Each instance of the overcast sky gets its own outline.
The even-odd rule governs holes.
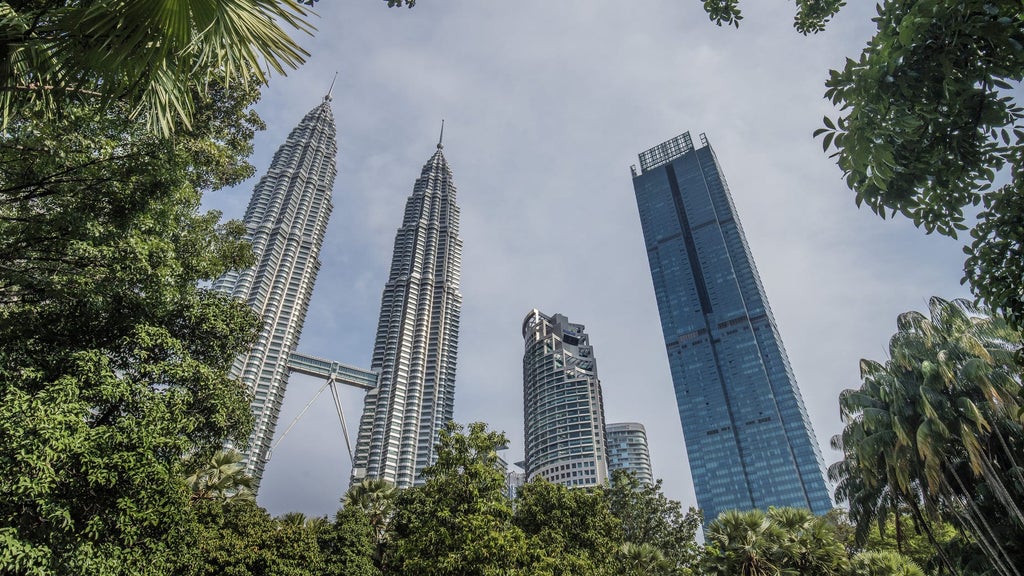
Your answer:
[[[260,174],[299,118],[319,103],[337,70],[333,107],[338,130],[339,153],[331,222],[320,256],[322,265],[299,348],[304,352],[367,368],[370,363],[379,305],[404,204],[421,169],[434,150],[441,119],[445,119],[445,155],[452,168],[462,213],[462,312],[455,410],[459,422],[484,421],[510,437],[509,462],[523,458],[521,320],[533,308],[585,324],[595,350],[608,422],[639,421],[647,427],[655,476],[664,479],[665,494],[691,507],[695,502],[629,170],[639,152],[686,131],[706,134],[723,168],[827,464],[838,459],[828,440],[842,429],[836,398],[842,389],[858,386],[858,359],[882,359],[898,313],[925,307],[928,296],[963,297],[960,243],[926,235],[904,220],[884,221],[856,207],[839,171],[811,135],[832,108],[822,97],[827,70],[858,54],[871,33],[872,3],[851,3],[825,33],[805,38],[792,29],[793,2],[781,0],[746,0],[740,30],[710,24],[698,0],[421,0],[414,9],[388,9],[382,0],[320,0],[316,36],[299,38],[312,55],[303,69],[273,78],[257,109],[269,127],[257,137],[254,161]],[[272,513],[333,514],[348,482],[350,464],[331,400],[324,394],[278,446],[264,476],[258,501]],[[278,437],[320,386],[312,377],[292,376],[278,427]],[[206,205],[240,219],[256,179],[237,188],[208,195]],[[362,407],[362,392],[345,391],[343,400],[353,441]]]

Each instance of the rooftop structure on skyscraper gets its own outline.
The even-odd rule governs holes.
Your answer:
[[[640,154],[641,172],[633,168],[633,183],[697,499],[708,523],[724,510],[787,506],[807,508],[820,515],[833,507],[824,479],[822,458],[798,388],[731,197],[714,152],[702,134],[700,148],[695,148],[687,132]]]

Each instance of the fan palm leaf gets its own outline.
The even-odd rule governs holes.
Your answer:
[[[244,456],[238,451],[231,449],[224,449],[215,453],[208,461],[196,464],[186,463],[187,469],[191,469],[190,475],[186,477],[185,481],[192,493],[192,500],[211,499],[225,500],[229,499],[250,500],[254,499],[253,486],[253,478],[244,473]]]
[[[36,103],[57,114],[61,103],[69,99],[94,101],[102,106],[118,99],[129,103],[133,115],[144,116],[156,133],[170,134],[178,124],[188,126],[193,110],[193,93],[215,76],[226,82],[267,82],[265,68],[281,74],[300,65],[308,54],[289,35],[286,29],[307,33],[314,31],[308,20],[310,12],[294,0],[94,0],[81,2],[23,3],[0,3],[0,105],[5,123],[20,106]]]

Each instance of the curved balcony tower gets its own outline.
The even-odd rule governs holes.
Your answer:
[[[583,325],[569,322],[566,316],[559,314],[548,316],[535,309],[524,318],[522,330],[524,341],[523,371],[524,393],[525,468],[528,481],[538,476],[567,487],[593,487],[605,484],[609,469],[602,391],[593,348]]]

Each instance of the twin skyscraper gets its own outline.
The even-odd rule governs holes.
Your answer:
[[[462,296],[459,292],[462,242],[458,235],[459,214],[451,172],[443,154],[441,141],[425,166],[406,204],[402,226],[396,235],[390,274],[383,293],[371,368],[367,371],[296,353],[296,349],[320,264],[319,255],[332,205],[331,197],[336,169],[336,132],[329,93],[320,104],[305,116],[276,153],[266,174],[257,184],[243,220],[257,260],[254,268],[226,274],[213,286],[248,303],[263,318],[264,326],[252,351],[236,359],[231,372],[249,391],[255,424],[246,454],[246,471],[259,484],[268,459],[290,371],[296,371],[368,389],[353,458],[353,479],[384,478],[403,488],[413,485],[422,468],[433,462],[438,429],[453,418],[455,373]]]
[[[353,457],[353,479],[384,478],[403,488],[416,484],[423,468],[435,461],[434,447],[440,427],[453,418],[456,362],[462,296],[459,291],[462,246],[456,192],[441,140],[416,181],[396,237],[390,272],[384,290],[370,371],[298,354],[296,350],[319,265],[319,253],[330,213],[337,150],[330,94],[292,130],[256,187],[244,219],[257,261],[252,269],[226,274],[213,286],[248,302],[265,322],[254,349],[237,359],[231,371],[248,389],[256,425],[247,451],[247,471],[259,481],[267,460],[290,369],[315,374],[368,388]],[[687,133],[640,154],[640,171],[633,167],[633,182],[698,503],[709,520],[724,510],[796,505],[822,514],[831,508],[818,446],[717,159],[703,136],[697,149]],[[548,414],[552,420],[577,416],[567,399],[595,395],[595,386],[586,377],[591,349],[581,326],[532,312],[523,326],[527,355],[545,356],[548,332],[557,333],[560,344],[572,347],[573,365],[537,364],[536,388],[526,390],[527,401],[559,403],[565,414]],[[585,435],[581,425],[575,438],[528,433],[526,451],[537,467],[551,466],[545,476],[565,473],[554,467],[558,452]],[[599,481],[608,474],[600,462],[580,452],[569,469]],[[586,430],[588,437],[605,433],[602,413]],[[570,369],[578,378],[564,378]]]

